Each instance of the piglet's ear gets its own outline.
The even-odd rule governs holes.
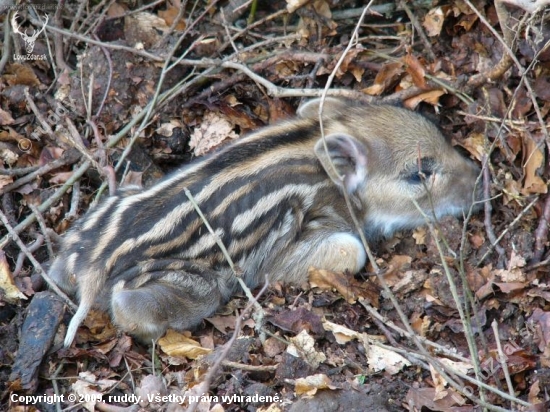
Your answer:
[[[314,150],[324,169],[334,183],[346,190],[349,194],[353,194],[367,178],[367,148],[354,137],[346,134],[335,133],[325,137],[326,149],[322,138],[316,144]]]
[[[321,98],[317,98],[309,101],[303,104],[298,108],[297,113],[299,117],[303,118],[318,119],[319,115],[319,107],[321,102]],[[347,105],[345,100],[332,97],[326,97],[323,106],[323,118],[328,117],[333,114],[345,111]]]

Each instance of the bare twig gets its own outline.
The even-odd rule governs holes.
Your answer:
[[[3,29],[4,33],[3,45],[2,56],[0,60],[0,73],[4,73],[5,68],[7,63],[11,57],[11,28],[10,19],[5,15],[4,21],[4,25]]]
[[[431,61],[435,61],[436,57],[432,49],[432,46],[430,41],[424,32],[422,26],[415,15],[409,7],[405,1],[401,0],[398,6],[403,9],[406,13],[409,19],[416,30],[423,44],[424,44],[425,50],[429,57]]]
[[[490,186],[491,181],[490,178],[490,171],[488,161],[489,161],[488,157],[484,154],[482,161],[483,184],[484,206],[484,220],[486,233],[488,237],[491,244],[495,245],[495,249],[496,249],[501,261],[504,262],[506,261],[506,253],[503,247],[498,244],[496,240],[496,236],[494,232],[491,219],[492,213],[492,206],[490,200],[491,199]]]
[[[503,350],[500,340],[499,332],[498,328],[498,324],[496,320],[493,320],[491,325],[495,339],[496,344],[499,357],[499,362],[503,370],[509,393],[511,397],[515,397],[514,389],[507,364],[507,358]],[[510,409],[515,410],[515,406],[513,402]]]
[[[496,240],[497,243],[516,225],[527,212],[529,210],[538,202],[538,197],[537,197],[529,203],[520,213],[506,228],[499,236]],[[496,244],[492,243],[486,252],[479,260],[476,266],[480,266],[481,264],[487,257],[492,251]]]
[[[34,180],[38,177],[46,174],[53,170],[57,169],[61,167],[75,163],[79,157],[76,152],[71,150],[72,151],[66,151],[61,158],[55,160],[42,166],[30,173],[5,186],[0,189],[0,195],[14,190]]]
[[[0,209],[0,219],[8,231],[9,235],[16,243],[20,249],[27,257],[30,261],[37,272],[40,273],[51,289],[55,291],[69,306],[76,310],[77,306],[63,293],[55,283],[48,275],[41,265],[34,257],[31,252],[20,238],[17,233],[14,229],[9,223],[4,213]]]
[[[548,240],[548,235],[550,220],[550,194],[547,194],[545,199],[543,211],[540,217],[539,223],[536,230],[534,234],[535,238],[535,245],[534,252],[533,263],[536,263],[540,261],[543,255],[544,251],[547,246]]]
[[[235,329],[229,341],[224,344],[223,348],[215,362],[210,368],[203,381],[198,385],[193,388],[193,392],[201,395],[207,392],[214,377],[218,371],[219,368],[225,360],[230,350],[240,333],[242,326],[242,316],[250,310],[254,306],[259,306],[257,299],[264,293],[268,286],[267,278],[266,282],[256,297],[253,297],[246,307],[236,319]],[[194,412],[199,404],[197,402],[189,405],[187,412]]]
[[[40,229],[44,237],[46,244],[48,252],[49,258],[53,260],[54,253],[50,237],[48,232],[49,232],[43,217],[41,213],[35,205],[29,203],[29,207],[36,216]]]

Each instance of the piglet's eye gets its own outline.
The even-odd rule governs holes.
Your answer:
[[[411,184],[419,184],[421,183],[423,179],[428,179],[432,176],[433,172],[433,171],[429,169],[425,169],[420,172],[416,172],[409,174],[406,178],[407,182]]]

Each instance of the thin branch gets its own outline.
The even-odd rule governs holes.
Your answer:
[[[0,219],[8,231],[9,235],[16,243],[20,249],[27,257],[30,261],[37,272],[41,274],[41,275],[48,284],[50,288],[56,292],[69,306],[76,310],[77,306],[73,303],[49,276],[38,261],[34,257],[32,253],[20,238],[17,233],[14,229],[9,223],[7,218],[4,213],[0,209]]]

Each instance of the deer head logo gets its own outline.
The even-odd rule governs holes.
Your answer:
[[[22,36],[23,40],[25,43],[25,48],[28,55],[33,51],[37,37],[44,31],[49,19],[47,13],[45,18],[46,20],[43,25],[41,30],[34,30],[32,35],[28,35],[26,29],[23,33],[19,30],[19,26],[17,22],[17,17],[18,13],[16,11],[12,17],[11,22],[14,32]]]

